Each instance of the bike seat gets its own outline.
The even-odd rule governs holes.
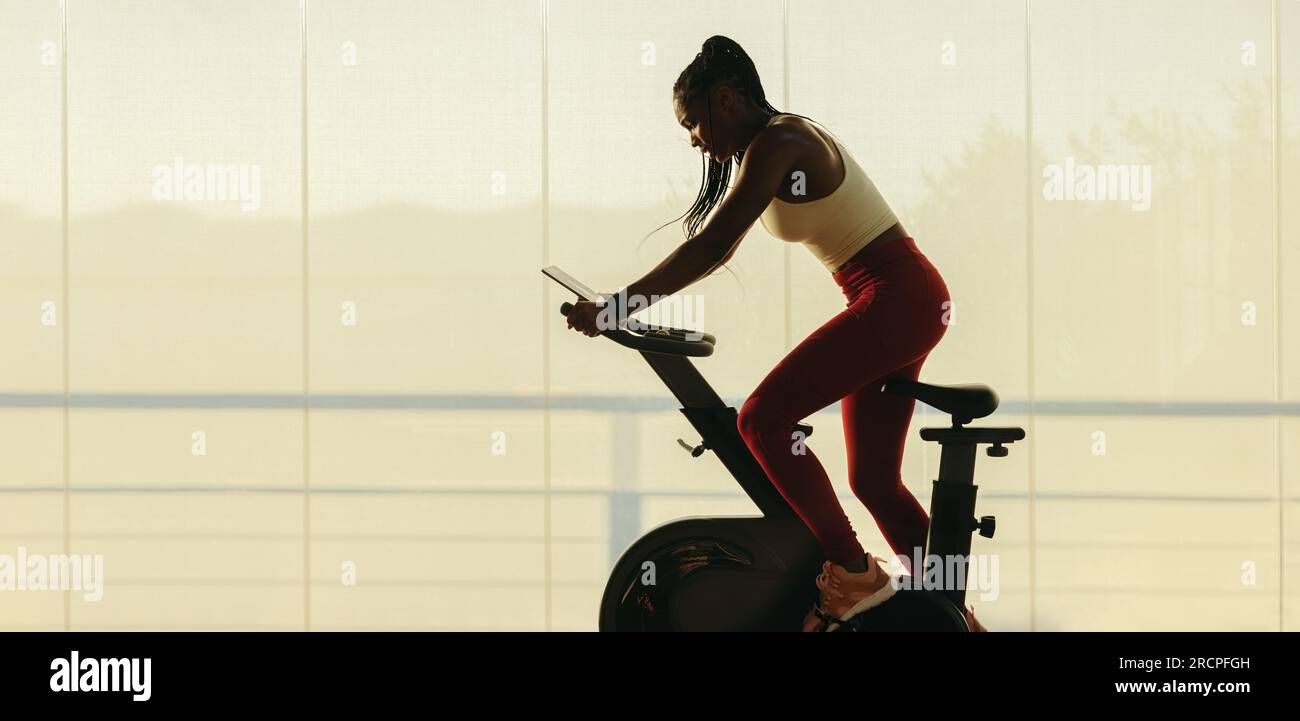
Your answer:
[[[881,392],[910,396],[932,407],[952,415],[954,424],[960,425],[989,415],[995,411],[999,402],[998,396],[992,388],[982,384],[970,384],[942,386],[923,383],[906,379],[887,379],[882,383]]]

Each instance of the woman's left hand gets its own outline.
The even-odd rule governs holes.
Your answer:
[[[590,337],[594,337],[600,334],[601,330],[597,325],[598,316],[604,308],[591,301],[581,300],[575,303],[567,315],[567,326]]]

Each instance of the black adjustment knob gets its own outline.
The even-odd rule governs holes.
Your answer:
[[[682,439],[678,438],[677,442],[693,456],[691,457],[698,457],[703,454],[707,447],[703,442],[699,445],[693,447]]]
[[[994,516],[982,516],[975,527],[979,530],[980,535],[986,538],[993,538],[996,528],[996,520]]]
[[[1006,457],[1010,451],[1000,443],[996,443],[987,448],[987,455],[991,457]]]

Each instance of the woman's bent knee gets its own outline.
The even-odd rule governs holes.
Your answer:
[[[786,425],[793,429],[794,422],[785,423],[780,413],[760,395],[752,394],[742,405],[737,417],[737,424],[738,430],[744,440],[752,445],[761,439],[782,431]]]
[[[900,476],[896,473],[886,474],[867,480],[858,478],[851,481],[851,489],[854,494],[868,509],[893,502],[902,496],[907,490],[901,482]]]

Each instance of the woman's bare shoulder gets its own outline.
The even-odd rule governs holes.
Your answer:
[[[812,123],[800,116],[789,114],[782,114],[772,118],[759,135],[779,142],[772,145],[804,145],[821,143],[821,137]]]

